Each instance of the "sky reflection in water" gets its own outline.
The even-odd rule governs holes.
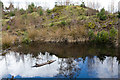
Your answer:
[[[14,52],[10,51],[12,52],[10,52],[4,56],[0,56],[0,79],[3,78],[9,78],[13,75],[17,78],[29,78],[40,77],[44,78],[49,77],[61,77],[82,78],[118,78],[118,64],[117,57],[107,57],[107,55],[103,61],[102,61],[97,57],[96,56],[92,57],[86,57],[83,61],[83,58],[58,58],[58,57],[54,55],[50,55],[47,51],[45,54],[40,53],[37,57],[34,57],[30,54],[26,54],[28,55],[21,54]],[[36,63],[44,63],[48,60],[57,60],[54,63],[42,66],[43,67],[34,68],[30,66],[36,65],[34,64]]]

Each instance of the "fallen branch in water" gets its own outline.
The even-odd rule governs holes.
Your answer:
[[[37,62],[35,66],[31,66],[33,67],[40,67],[45,65],[50,64],[56,61],[57,60],[51,60],[49,61],[45,62],[47,63],[37,64]]]

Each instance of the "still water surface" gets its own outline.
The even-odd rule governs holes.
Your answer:
[[[9,51],[5,54],[1,56],[0,57],[0,79],[3,78],[11,78],[11,76],[14,76],[16,78],[55,78],[53,77],[62,78],[118,78],[118,73],[119,57],[118,50],[113,48],[97,47],[97,49],[95,45],[95,47],[82,44],[83,45],[67,44],[63,45],[57,44],[38,44],[34,45],[32,44],[28,46],[24,45],[18,47],[14,47],[13,50]],[[35,63],[41,64],[46,62],[49,60],[56,60],[56,61],[50,64],[47,64],[43,66],[39,67],[31,67],[35,65]]]

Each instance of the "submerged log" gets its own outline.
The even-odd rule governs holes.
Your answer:
[[[33,66],[31,67],[40,67],[45,65],[50,64],[56,61],[57,60],[52,60],[48,61],[46,63],[38,64],[37,63]]]

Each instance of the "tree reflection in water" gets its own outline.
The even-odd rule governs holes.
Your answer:
[[[78,67],[78,62],[76,62],[74,58],[69,58],[67,59],[62,59],[62,60],[58,62],[60,66],[58,70],[59,72],[59,74],[55,77],[59,77],[72,78],[77,78],[78,75],[79,77],[80,70],[81,70],[79,66]]]
[[[118,66],[120,58],[119,49],[117,52],[116,49],[112,48],[97,47],[87,46],[83,44],[79,45],[69,44],[66,45],[62,44],[63,45],[57,44],[45,44],[41,43],[41,44],[32,45],[28,46],[21,46],[20,48],[16,47],[13,47],[13,49],[9,54],[9,52],[6,54],[2,56],[0,56],[0,64],[4,64],[0,66],[1,73],[0,71],[0,76],[4,77],[6,75],[14,75],[24,77],[37,77],[35,76],[42,77],[52,77],[71,78],[90,78],[88,77],[101,78],[105,77],[108,78],[113,78],[118,76]],[[45,62],[48,60],[56,60],[54,63],[40,67],[41,68],[32,68],[30,67],[36,64],[34,63],[40,63],[40,64]],[[23,72],[25,73],[22,73]]]
[[[98,77],[102,78],[104,77],[108,78],[115,77],[115,79],[118,75],[117,76],[118,70],[118,64],[117,57],[109,57],[105,56],[105,59],[102,61],[96,56],[93,57],[89,56],[84,59],[85,58],[58,58],[58,57],[54,55],[50,55],[47,51],[45,54],[39,53],[38,56],[34,57],[30,54],[24,55],[26,54],[21,54],[14,52],[10,52],[4,56],[0,57],[0,64],[3,64],[2,67],[0,66],[1,71],[0,74],[3,77],[8,74],[12,76],[13,75],[24,77],[33,77],[37,76],[42,77],[51,77],[68,78],[72,78],[91,77]],[[43,63],[47,61],[47,59],[50,60],[57,60],[53,63],[48,65],[41,66],[43,67],[34,68],[30,67],[33,66],[36,62],[41,63]],[[38,59],[41,58],[42,56],[42,59]],[[24,73],[21,73],[22,72]]]

